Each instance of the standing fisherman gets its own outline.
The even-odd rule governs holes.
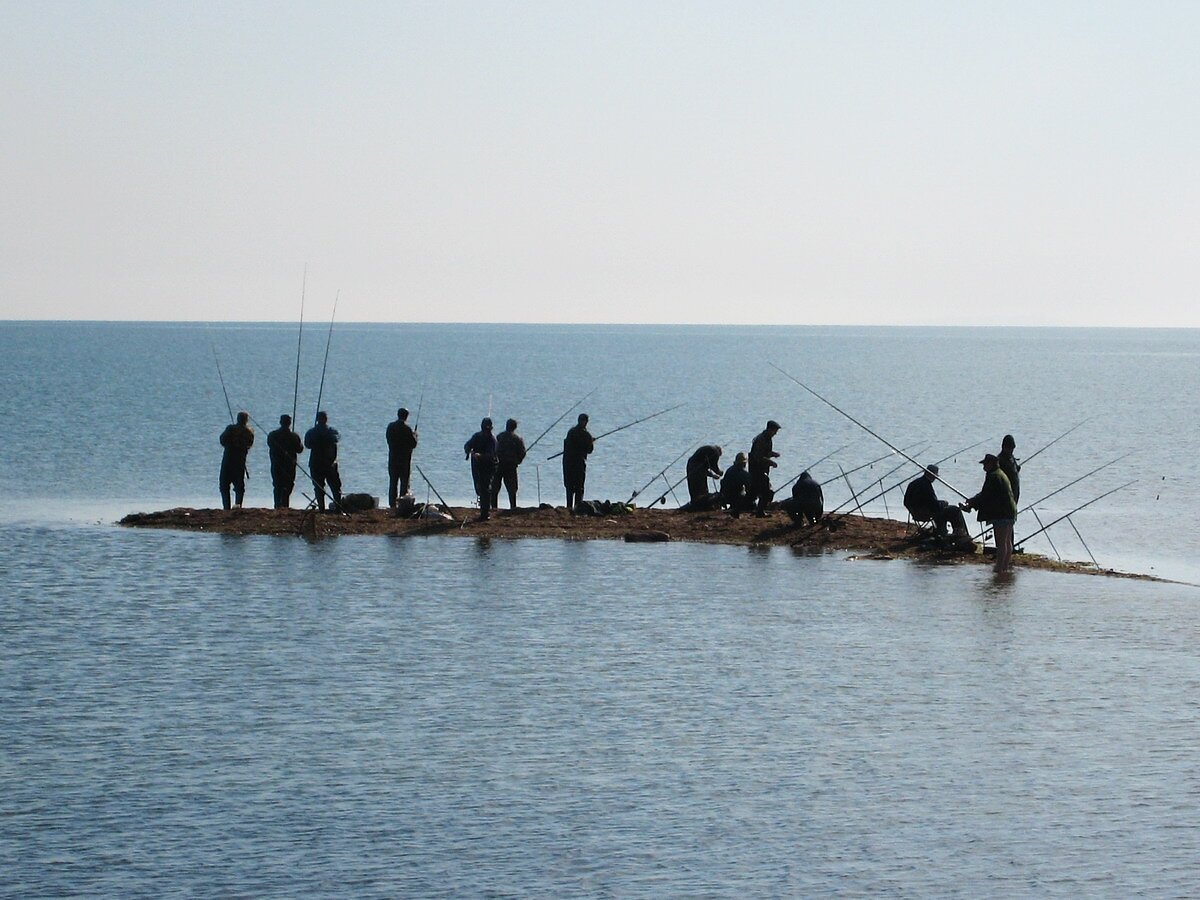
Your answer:
[[[292,417],[284,413],[279,419],[280,427],[268,434],[267,443],[269,449],[271,472],[274,494],[274,509],[285,509],[290,507],[290,496],[294,488],[298,454],[304,450],[300,437],[291,429]]]
[[[773,450],[773,439],[780,429],[780,425],[774,420],[769,420],[764,430],[757,435],[753,441],[749,456],[749,472],[751,480],[751,494],[757,500],[756,517],[766,517],[766,509],[773,498],[774,493],[770,483],[769,471],[778,465],[773,461],[780,455]]]
[[[254,434],[249,425],[249,414],[243,410],[237,414],[236,423],[232,423],[225,428],[219,437],[220,444],[224,449],[219,478],[219,488],[224,509],[229,510],[231,506],[230,489],[232,485],[237,508],[242,508],[244,498],[247,455],[254,441]]]
[[[517,433],[518,424],[517,420],[510,418],[506,422],[505,431],[497,437],[497,447],[498,467],[492,490],[492,506],[498,509],[499,493],[502,482],[506,489],[510,500],[510,509],[515,510],[518,490],[518,467],[527,455],[524,440]]]
[[[464,444],[465,458],[470,459],[474,486],[481,510],[479,520],[484,521],[489,520],[497,461],[497,439],[493,432],[493,422],[489,416],[481,420],[481,430],[472,435]]]
[[[563,477],[566,492],[568,512],[572,512],[578,503],[583,500],[586,478],[587,456],[594,450],[594,439],[587,427],[589,420],[588,414],[579,414],[577,421],[577,425],[571,428],[564,439],[562,455]]]
[[[309,468],[313,483],[318,507],[323,512],[326,508],[326,483],[333,497],[335,510],[340,508],[342,498],[340,477],[337,461],[339,435],[338,431],[327,424],[327,415],[323,410],[316,413],[316,424],[305,433],[304,446],[310,450]]]
[[[1008,478],[1011,488],[1014,501],[1019,503],[1020,491],[1020,481],[1019,474],[1022,467],[1013,454],[1016,446],[1014,437],[1009,433],[1003,437],[1001,451],[997,458],[1000,469]]]
[[[996,559],[994,571],[1000,575],[1010,571],[1013,548],[1013,532],[1017,508],[1007,476],[1000,470],[998,459],[994,454],[986,454],[981,463],[985,471],[985,479],[981,492],[959,505],[962,510],[977,509],[979,521],[990,522],[993,528],[996,547]]]
[[[389,477],[388,502],[390,507],[396,507],[398,496],[406,496],[409,492],[412,454],[418,443],[418,434],[407,423],[409,411],[402,407],[397,410],[397,419],[389,424],[386,430],[386,437],[389,453],[388,461]]]
[[[720,479],[724,474],[718,463],[723,451],[719,445],[703,445],[689,457],[686,466],[687,485],[689,494],[689,507],[696,510],[713,508],[714,499],[709,489],[709,478]]]

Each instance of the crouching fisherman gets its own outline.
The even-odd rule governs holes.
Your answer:
[[[689,457],[686,466],[686,474],[689,497],[688,509],[696,511],[711,510],[720,503],[719,494],[712,494],[709,489],[709,479],[720,479],[724,474],[719,465],[719,460],[723,451],[719,445],[703,445]]]
[[[937,497],[934,485],[940,471],[936,464],[931,464],[924,469],[922,474],[908,484],[905,491],[904,504],[914,522],[934,522],[939,537],[945,537],[947,526],[951,528],[953,538],[958,539],[967,538],[967,531],[962,511]]]
[[[781,504],[795,524],[803,524],[806,520],[812,524],[818,523],[823,515],[823,492],[820,484],[814,480],[808,471],[804,471],[793,485],[790,498]]]
[[[268,434],[267,443],[269,450],[275,509],[285,509],[290,507],[290,497],[295,485],[298,455],[304,448],[301,439],[291,428],[292,420],[291,416],[284,414],[279,419],[280,427]]]
[[[749,495],[751,481],[751,477],[747,469],[747,455],[743,452],[739,452],[735,458],[734,464],[726,470],[721,482],[720,497],[722,505],[727,506],[732,516],[737,519],[742,512],[749,511],[752,507],[752,501]]]
[[[237,508],[242,508],[244,499],[247,467],[247,455],[254,441],[254,434],[249,425],[249,413],[242,411],[237,414],[236,423],[232,423],[225,428],[218,439],[224,449],[219,478],[219,487],[223,508],[227,510],[231,508],[230,489],[232,485]]]
[[[335,509],[340,509],[342,497],[340,476],[337,461],[339,435],[338,431],[327,424],[327,414],[323,411],[318,411],[316,418],[316,424],[305,433],[304,446],[310,450],[309,468],[315,492],[318,508],[324,512],[326,508],[326,485],[333,498]]]

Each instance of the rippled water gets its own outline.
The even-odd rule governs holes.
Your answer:
[[[1194,896],[1200,892],[1198,741],[1200,590],[1190,586],[1024,572],[998,582],[984,567],[947,568],[729,547],[421,538],[255,538],[126,531],[110,523],[127,510],[216,501],[217,435],[226,417],[208,338],[215,337],[234,399],[261,419],[290,407],[295,331],[279,326],[0,325],[0,387],[12,404],[0,448],[14,478],[0,508],[0,896],[766,896],[877,893],[910,896]],[[898,440],[929,440],[944,451],[1011,429],[1027,452],[1090,414],[1100,417],[1028,469],[1026,491],[1047,490],[1128,449],[1138,455],[1041,512],[1050,516],[1133,476],[1140,484],[1076,518],[1100,560],[1195,579],[1200,490],[1194,450],[1200,337],[1192,332],[876,329],[557,329],[359,326],[336,332],[327,405],[343,431],[347,487],[382,493],[382,429],[395,406],[425,392],[421,466],[456,501],[470,491],[460,445],[491,401],[497,417],[517,412],[529,437],[594,386],[596,431],[684,399],[689,410],[622,433],[597,451],[588,494],[625,497],[692,440],[749,438],[769,414],[781,418],[785,470],[852,439],[854,427],[762,369],[767,357],[809,379]],[[268,501],[264,453],[252,458],[251,503]],[[974,454],[942,468],[948,480],[970,484],[978,475]],[[302,398],[314,392],[323,343],[305,355]],[[846,451],[849,466],[877,452],[868,440]],[[546,494],[556,491],[553,464],[540,463]]]
[[[1185,587],[1029,573],[998,583],[986,571],[798,556],[787,550],[539,541],[356,538],[319,541],[57,528],[11,530],[9,550],[24,562],[0,614],[4,794],[0,798],[0,881],[11,896],[76,892],[114,896],[798,895],[820,893],[1107,896],[1193,894],[1200,886],[1196,763],[1200,619],[1195,592]]]

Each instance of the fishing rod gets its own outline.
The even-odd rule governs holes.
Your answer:
[[[294,397],[292,419],[295,422],[298,404],[298,388],[300,372],[302,336],[303,332],[304,312],[306,285],[307,265],[305,262],[302,280],[302,293],[297,348],[296,366],[294,386]]]
[[[527,454],[543,438],[571,412],[577,408],[598,390],[598,386],[591,391],[579,400],[561,415],[527,447]]]
[[[921,464],[885,439],[861,422],[773,363],[768,363],[776,370],[834,410],[848,419],[887,446],[907,459],[915,465],[921,466]],[[967,495],[947,482],[943,481],[945,485],[962,498],[967,500]]]
[[[231,423],[235,423],[235,418],[233,412],[220,364],[215,345],[210,339],[210,343],[220,382]]]
[[[648,506],[652,507],[659,504],[665,503],[665,499],[668,493],[674,495],[674,489],[676,488],[686,480],[690,473],[690,470],[685,470],[685,474],[676,481],[672,483],[668,481],[668,488]],[[727,444],[722,444],[717,446],[723,447]],[[678,504],[678,499],[676,496],[676,501]],[[666,480],[664,475],[664,482]]]
[[[887,494],[906,483],[904,478],[902,480],[881,491],[867,500],[863,501],[864,506],[886,496]],[[932,465],[939,465],[947,460],[973,449],[986,442],[986,439],[964,448],[935,461]],[[882,481],[898,469],[904,465],[903,463],[883,476],[880,480],[882,488]],[[831,515],[841,509],[839,506]]]
[[[861,514],[861,506],[865,505],[878,499],[900,484],[904,484],[903,480],[884,491],[879,493],[864,501],[859,502],[853,495],[850,499],[855,501]],[[885,479],[889,477],[901,468],[908,464],[907,459],[894,467],[882,476],[878,481],[881,483]],[[826,515],[832,515],[836,514],[849,504],[850,500],[847,500]],[[846,478],[847,484],[849,486],[848,478]],[[853,488],[851,488],[852,495],[854,493]],[[852,473],[843,473],[847,475]]]
[[[1139,480],[1135,479],[1110,490],[1077,507],[1069,512],[1052,521],[1047,525],[1019,540],[1014,543],[1014,549],[1022,545],[1029,540],[1039,534],[1061,521],[1073,515],[1083,509],[1114,493],[1130,486]]]
[[[337,305],[340,297],[340,290],[335,295],[335,302],[333,306],[327,339],[327,344],[325,352],[321,378],[316,411],[320,413],[327,366]]]
[[[684,402],[666,409],[651,414],[623,425],[616,427],[593,438],[593,442],[659,416],[675,410],[685,405]],[[546,459],[552,460],[563,455],[563,451],[559,451]]]
[[[1069,488],[1104,469],[1132,455],[1135,451],[1130,451],[1097,467],[1038,499],[1018,510],[1018,514],[1030,511],[1037,505],[1042,503]],[[975,536],[976,540],[985,537],[992,528],[988,527]]]
[[[419,397],[418,407],[413,427],[414,432],[418,431],[425,390],[425,386],[423,383]]]
[[[895,455],[895,452],[890,452],[860,465],[846,472],[847,475],[854,474],[862,469],[867,468],[888,458]],[[919,452],[928,446],[928,442],[923,442],[919,441],[904,447],[906,451],[915,448],[919,448],[914,452]],[[822,487],[833,482],[838,480],[836,476],[820,483]]]
[[[634,491],[626,502],[627,505],[633,502],[634,499],[647,489],[660,477],[665,477],[665,473],[681,459],[685,455],[692,449],[690,444],[684,450],[661,470],[657,473],[645,484],[640,488]]]
[[[1022,466],[1026,465],[1042,452],[1055,444],[1088,422],[1094,420],[1097,416],[1091,416],[1077,424],[1042,447],[1021,462]]]
[[[795,481],[806,471],[810,471],[821,463],[850,446],[854,442],[852,441],[827,454],[815,462],[807,466],[789,480],[782,484],[778,490],[782,491],[789,487]]]
[[[451,507],[446,502],[440,493],[428,478],[418,464],[414,463],[414,467],[429,487],[445,508],[452,521],[458,521],[454,515]]]
[[[313,484],[314,488],[318,487],[310,472],[299,460],[300,450],[294,463],[297,469]],[[319,490],[323,497],[328,501],[335,506],[339,506],[339,511],[344,515],[348,515],[340,507],[330,493],[322,485]],[[247,415],[251,423],[269,438],[269,432],[247,411]],[[310,502],[310,505],[315,506],[316,502],[303,491],[300,491],[301,496]]]

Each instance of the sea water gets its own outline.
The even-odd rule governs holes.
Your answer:
[[[126,511],[217,503],[218,433],[228,420],[213,349],[232,402],[268,427],[293,404],[297,330],[282,325],[0,325],[0,377],[10,412],[0,445],[10,480],[0,515],[0,777],[0,893],[9,896],[781,895],[878,892],[911,895],[1190,895],[1200,889],[1196,776],[1199,592],[1195,587],[1024,571],[997,581],[985,567],[943,567],[737,547],[363,536],[324,540],[124,531],[111,523]],[[686,407],[600,441],[590,466],[588,497],[624,499],[687,446],[708,440],[743,449],[769,416],[785,426],[776,442],[784,477],[850,440],[837,459],[846,470],[887,450],[770,367],[774,362],[897,445],[927,440],[934,459],[982,438],[990,443],[942,466],[947,482],[972,493],[982,480],[977,458],[1011,431],[1023,456],[1090,417],[1023,471],[1023,498],[1033,500],[1125,451],[1133,455],[1038,510],[1045,522],[1129,479],[1138,482],[1072,517],[1100,564],[1195,580],[1197,333],[1046,330],[589,328],[347,325],[334,330],[321,403],[342,433],[341,465],[347,490],[386,490],[385,426],[399,404],[421,410],[419,464],[449,501],[467,502],[471,483],[460,449],[482,415],[515,416],[529,441],[585,393],[594,434],[679,402]],[[522,467],[522,502],[559,502],[562,422]],[[312,420],[326,343],[324,329],[302,345],[299,421]],[[251,457],[250,504],[268,505],[270,489],[262,430]],[[816,468],[831,506],[851,496],[835,464]],[[1087,558],[1072,530],[1050,531],[1063,555]],[[849,476],[856,492],[873,476]]]

